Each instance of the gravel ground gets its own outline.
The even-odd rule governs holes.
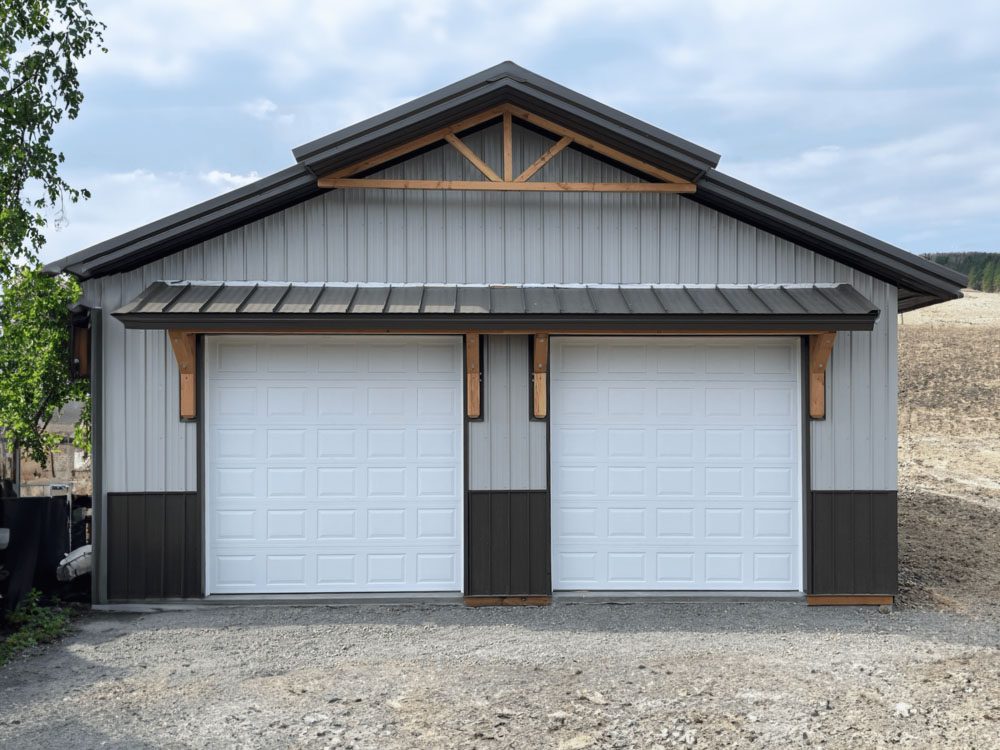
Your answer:
[[[80,620],[73,636],[20,658],[0,670],[0,746],[9,749],[46,747],[295,747],[420,748],[789,747],[824,744],[828,747],[996,747],[1000,733],[1000,639],[994,619],[912,609],[883,613],[871,608],[807,608],[799,602],[687,603],[647,601],[633,604],[561,603],[548,608],[471,609],[442,605],[204,607],[145,614],[94,613]]]

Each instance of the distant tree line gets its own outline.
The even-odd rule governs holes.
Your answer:
[[[978,252],[962,252],[960,253],[931,253],[924,256],[928,259],[942,265],[968,275],[970,288],[987,292],[1000,292],[1000,253]]]

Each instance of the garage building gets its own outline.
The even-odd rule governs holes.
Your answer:
[[[89,315],[90,374],[94,394],[95,602],[300,595],[462,595],[469,604],[543,602],[562,592],[760,592],[805,596],[812,603],[884,602],[896,592],[897,313],[959,297],[965,277],[717,172],[718,155],[507,62],[294,150],[294,166],[47,266],[80,278]]]

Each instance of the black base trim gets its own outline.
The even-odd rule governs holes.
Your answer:
[[[163,492],[159,493],[107,493],[108,519],[108,600],[113,601],[202,597],[202,514],[198,494],[193,492]]]
[[[469,491],[467,496],[466,596],[472,597],[551,596],[550,528],[550,495],[546,490],[524,491]]]
[[[807,594],[814,595],[895,595],[897,591],[897,511],[898,493],[894,491],[812,491],[809,495],[809,531],[810,577]]]

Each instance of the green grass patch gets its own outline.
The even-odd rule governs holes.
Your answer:
[[[0,630],[0,667],[21,651],[36,645],[51,642],[68,632],[72,616],[72,611],[60,605],[58,601],[43,603],[41,595],[37,590],[32,590],[13,612],[8,613]]]

